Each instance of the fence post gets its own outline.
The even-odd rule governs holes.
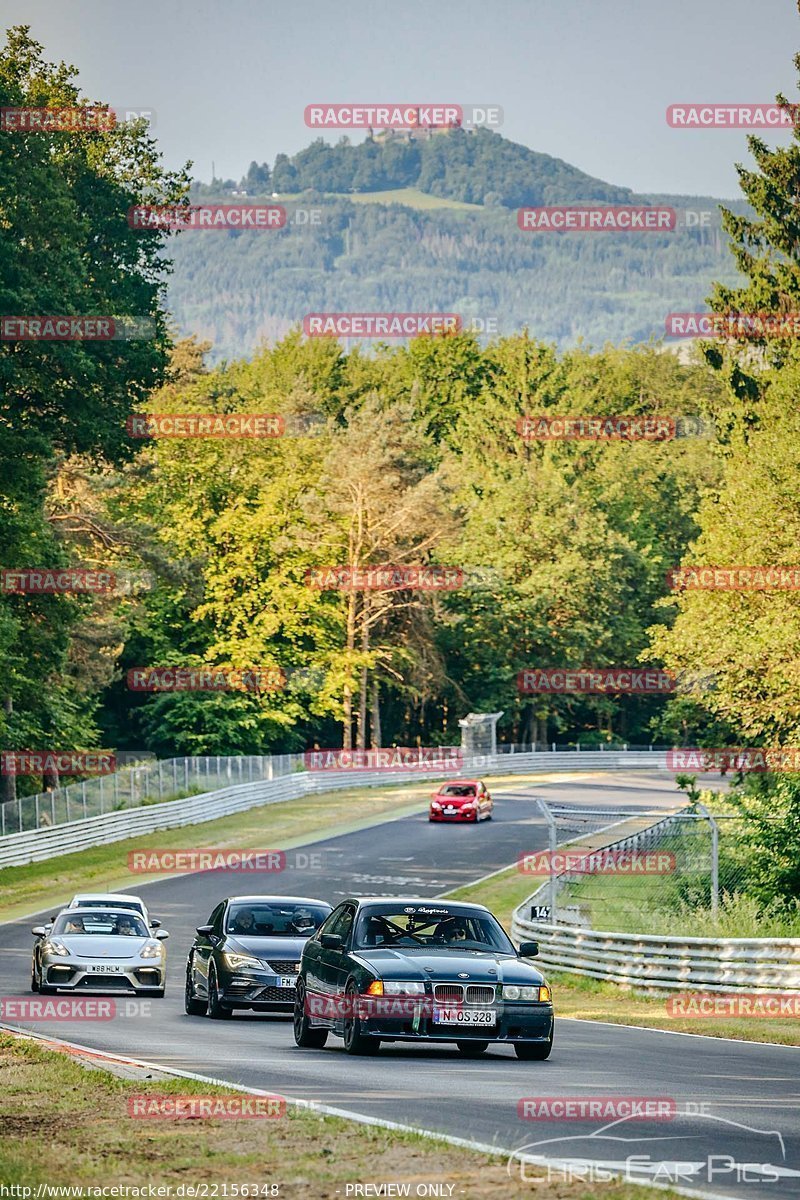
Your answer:
[[[6,808],[5,802],[0,804],[0,836],[5,836],[5,806]]]
[[[158,780],[159,796],[159,800],[163,800],[163,784],[162,765],[162,761],[158,759]]]
[[[711,853],[712,857],[711,868],[711,912],[714,917],[718,916],[719,898],[719,827],[717,822],[709,811],[706,806],[698,802],[696,807],[708,821],[711,829]]]
[[[100,814],[103,815],[104,811],[104,776],[100,775],[99,783],[100,793]]]
[[[21,798],[18,794],[17,798],[18,816],[18,824],[19,832],[23,832],[22,804]]]
[[[113,775],[114,785],[114,806],[116,811],[119,804],[119,773],[116,771]]]
[[[54,789],[51,793],[51,808],[52,824],[55,825],[56,823],[55,797],[55,793]]]
[[[185,789],[188,794],[189,788],[189,769],[188,756],[184,760],[184,769],[185,785]]]
[[[537,802],[548,824],[549,840],[549,882],[548,891],[550,911],[550,920],[552,924],[557,924],[557,883],[555,869],[555,854],[557,846],[557,824],[548,804],[543,798],[537,796]]]
[[[66,811],[66,819],[68,823],[71,818],[70,814],[69,797],[69,786],[64,787],[64,792]]]

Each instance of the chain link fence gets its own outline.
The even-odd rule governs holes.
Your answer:
[[[548,858],[531,858],[530,867],[548,876],[531,899],[531,918],[588,929],[644,934],[690,933],[698,919],[713,927],[719,916],[721,904],[729,907],[728,917],[734,921],[737,899],[746,897],[752,849],[748,840],[746,818],[735,815],[683,809],[667,813],[662,809],[579,809],[539,802],[550,831]],[[750,927],[753,916],[744,899],[743,930]]]
[[[194,756],[130,764],[115,772],[2,803],[0,807],[0,836],[59,824],[216,790],[238,784],[274,779],[304,769],[302,754],[267,756]]]

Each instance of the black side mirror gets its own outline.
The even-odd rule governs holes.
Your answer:
[[[213,925],[205,925],[196,927],[196,934],[206,937],[210,935],[213,929]]]
[[[31,932],[35,937],[42,938],[46,936],[45,927],[43,926],[35,926],[37,927],[32,927]]]
[[[341,949],[343,945],[343,939],[341,935],[333,933],[325,933],[321,935],[320,941],[323,948],[330,949]]]
[[[150,925],[152,929],[158,929],[162,924],[160,920],[154,918],[150,918]]]
[[[521,943],[518,952],[518,956],[521,957],[530,958],[538,956],[539,952],[538,942],[534,941],[530,941]]]

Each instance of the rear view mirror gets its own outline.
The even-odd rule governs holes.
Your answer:
[[[206,925],[202,926],[196,927],[196,933],[201,936],[207,936],[211,933],[213,929],[213,925]]]
[[[162,925],[161,921],[157,919],[151,918],[150,923],[151,928],[157,929]]]
[[[37,926],[33,927],[31,931],[34,936],[39,937],[44,937],[46,932],[44,926]]]
[[[161,941],[165,940],[169,937],[169,933],[166,930],[160,929],[154,934],[156,938]]]
[[[341,935],[333,933],[325,933],[321,935],[320,941],[323,948],[332,949],[341,949],[343,942]]]
[[[538,942],[534,941],[530,941],[521,943],[518,952],[519,957],[534,957],[538,956],[539,952]]]

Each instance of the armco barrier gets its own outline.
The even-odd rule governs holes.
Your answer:
[[[342,788],[382,786],[443,778],[443,771],[413,769],[406,771],[377,771],[343,770],[313,772],[301,771],[275,779],[237,785],[194,796],[112,812],[62,824],[7,835],[0,839],[0,868],[24,864],[160,830],[196,824],[255,807]],[[640,768],[661,769],[665,768],[665,754],[657,752],[542,752],[501,754],[465,760],[460,772],[446,772],[446,777],[559,771]]]
[[[517,941],[538,940],[540,947],[539,963],[556,971],[581,975],[651,991],[687,990],[730,993],[737,990],[756,991],[800,991],[800,938],[725,939],[627,934],[534,923],[522,918],[518,909],[512,922],[512,935]]]
[[[513,912],[511,932],[515,942],[537,940],[540,948],[537,962],[553,970],[626,985],[640,990],[664,993],[675,990],[729,993],[742,992],[800,991],[800,938],[713,938],[635,934],[587,929],[573,924],[555,924],[529,920],[524,913],[546,897],[549,881],[536,890]],[[647,829],[609,844],[608,848],[632,849],[651,846],[659,828],[668,828],[678,817],[671,815]]]

